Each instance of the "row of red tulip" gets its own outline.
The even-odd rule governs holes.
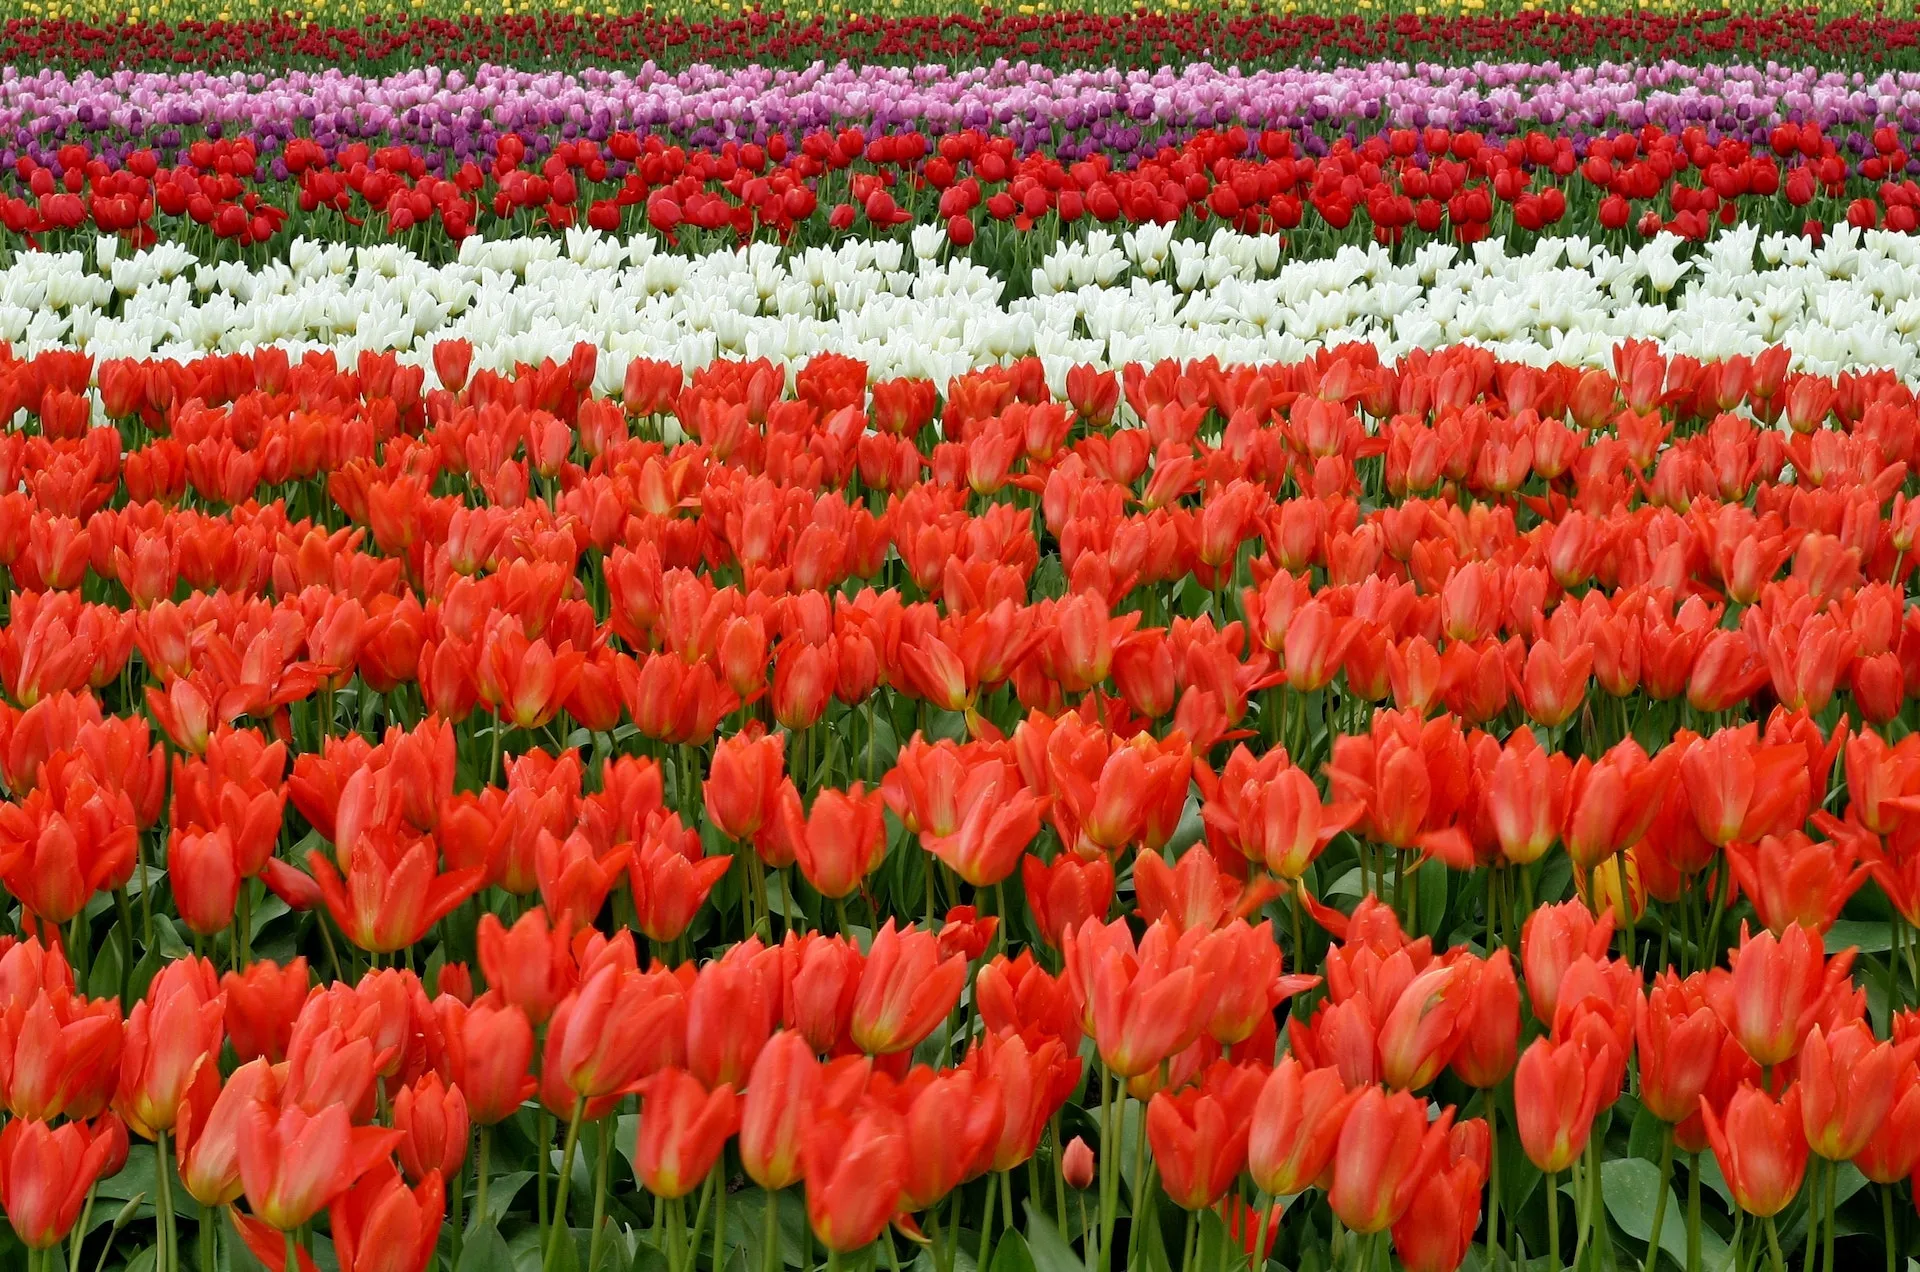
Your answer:
[[[386,234],[419,244],[421,227],[441,254],[472,234],[587,225],[611,233],[651,228],[673,241],[688,230],[818,241],[861,224],[882,235],[901,223],[938,224],[964,249],[987,224],[1065,229],[1077,222],[1182,224],[1214,218],[1247,232],[1311,230],[1340,236],[1356,221],[1382,243],[1416,231],[1471,242],[1497,232],[1669,231],[1694,240],[1743,219],[1798,229],[1813,216],[1908,232],[1920,227],[1920,189],[1909,179],[1906,140],[1891,126],[1874,131],[1872,153],[1856,160],[1813,124],[1782,123],[1769,133],[1769,151],[1695,127],[1673,134],[1655,126],[1591,138],[1533,132],[1498,143],[1474,131],[1391,128],[1364,138],[1309,139],[1305,151],[1290,132],[1209,131],[1118,167],[1106,154],[1074,160],[972,130],[930,139],[918,133],[868,136],[858,127],[697,151],[628,133],[558,143],[536,164],[517,133],[502,138],[490,163],[444,161],[409,147],[352,143],[330,155],[311,139],[294,139],[267,169],[249,138],[194,141],[169,163],[145,148],[114,164],[74,142],[43,163],[23,154],[13,166],[18,192],[0,198],[0,224],[30,242],[80,229],[123,235],[142,246],[166,235],[255,245],[288,235],[362,242],[373,217]]]
[[[1805,927],[1740,940],[1728,969],[1654,978],[1608,953],[1613,925],[1574,902],[1533,912],[1515,946],[1483,955],[1407,937],[1391,909],[1368,898],[1350,916],[1324,915],[1340,939],[1325,957],[1327,994],[1310,1017],[1287,1020],[1288,1053],[1276,1059],[1275,1009],[1320,978],[1281,975],[1275,940],[1230,912],[1152,918],[1142,935],[1094,916],[1066,932],[1058,977],[1026,955],[992,954],[996,921],[956,911],[939,930],[884,926],[863,944],[816,933],[742,942],[707,962],[642,966],[630,934],[551,928],[538,907],[507,929],[488,915],[478,931],[485,994],[462,964],[441,969],[434,998],[410,971],[390,970],[311,988],[307,963],[256,962],[223,975],[198,957],[167,964],[123,1022],[118,1001],[83,997],[58,946],[10,939],[0,962],[0,1049],[10,1123],[0,1138],[0,1204],[30,1249],[49,1249],[72,1232],[95,1184],[127,1163],[129,1132],[154,1143],[163,1192],[170,1175],[206,1210],[246,1202],[239,1233],[269,1267],[312,1263],[293,1235],[325,1210],[343,1271],[431,1267],[449,1187],[458,1224],[477,1129],[477,1211],[486,1213],[489,1135],[531,1100],[566,1131],[549,1240],[571,1242],[566,1199],[579,1135],[638,1093],[642,1114],[631,1158],[637,1184],[675,1215],[668,1254],[690,1262],[701,1232],[685,1232],[685,1200],[702,1189],[701,1220],[730,1139],[747,1178],[770,1194],[803,1184],[812,1232],[835,1255],[863,1249],[893,1224],[915,1236],[960,1187],[984,1175],[1011,1191],[1014,1171],[1045,1149],[1050,1183],[1028,1170],[1029,1205],[1067,1215],[1067,1195],[1098,1185],[1099,1221],[1078,1215],[1090,1250],[1111,1243],[1121,1167],[1061,1133],[1061,1108],[1082,1089],[1082,1033],[1103,1070],[1096,1131],[1111,1146],[1128,1098],[1141,1102],[1159,1189],[1188,1213],[1222,1207],[1249,1250],[1264,1251],[1287,1220],[1278,1202],[1317,1188],[1350,1235],[1390,1234],[1407,1269],[1456,1269],[1479,1228],[1497,1128],[1430,1105],[1427,1090],[1446,1071],[1481,1093],[1511,1083],[1521,1148],[1550,1181],[1572,1169],[1582,1249],[1599,1212],[1593,1121],[1628,1088],[1694,1163],[1710,1147],[1738,1208],[1768,1223],[1800,1192],[1810,1155],[1888,1185],[1906,1180],[1920,1156],[1920,1015],[1897,1015],[1891,1041],[1875,1040],[1847,951],[1828,958]],[[994,1217],[990,1185],[978,1256],[986,1264]],[[178,1240],[170,1212],[161,1221],[162,1267]],[[595,1259],[605,1236],[602,1192],[590,1238]],[[941,1063],[914,1064],[915,1046],[932,1038]],[[1502,1244],[1496,1211],[1485,1228],[1490,1253]],[[1132,1178],[1137,1236],[1142,1180]]]
[[[415,1225],[380,1248],[431,1261],[440,1205],[465,1206],[461,1161],[400,1147],[413,1187],[340,1128],[487,1106],[532,1141],[549,1252],[570,1240],[547,1149],[562,1117],[566,1163],[640,1092],[634,1166],[672,1265],[692,1272],[688,1201],[722,1207],[760,1056],[791,1052],[780,1110],[862,1164],[817,1169],[789,1142],[819,1238],[841,1253],[934,1206],[948,1260],[964,1203],[1025,1201],[1062,1219],[1071,1192],[1008,1174],[1045,1144],[1051,1178],[1068,1164],[1054,1115],[1104,1146],[1093,1218],[1058,1225],[1098,1251],[1162,1241],[1152,1195],[1245,1231],[1277,1195],[1325,1183],[1330,1210],[1295,1207],[1279,1239],[1310,1244],[1323,1212],[1355,1241],[1389,1230],[1409,1266],[1453,1268],[1474,1236],[1558,1249],[1559,1201],[1481,1224],[1498,1126],[1451,1132],[1434,1107],[1471,1099],[1490,1117],[1509,1078],[1525,1156],[1550,1175],[1574,1170],[1580,1248],[1610,1240],[1592,1124],[1625,1088],[1694,1154],[1707,1135],[1740,1208],[1767,1217],[1800,1192],[1807,1150],[1893,1183],[1915,1111],[1909,1039],[1875,1042],[1845,955],[1824,963],[1818,941],[1842,916],[1888,918],[1888,1001],[1906,1002],[1920,905],[1920,742],[1899,740],[1920,647],[1907,605],[1913,394],[1890,375],[1796,375],[1784,351],[1707,365],[1623,344],[1610,371],[1520,367],[1465,348],[1386,365],[1362,348],[1292,366],[1076,368],[1057,402],[1037,360],[952,381],[869,383],[861,363],[818,356],[789,384],[774,363],[630,364],[617,401],[593,396],[598,354],[495,374],[450,340],[426,368],[269,351],[184,364],[5,358],[0,387],[21,426],[1,437],[0,558],[17,584],[0,627],[0,878],[41,941],[63,940],[77,967],[41,1008],[0,1011],[13,1056],[65,1056],[13,1093],[0,1175],[67,1162],[17,1196],[78,1199],[125,1142],[100,1116],[135,1055],[139,1007],[122,1030],[112,991],[169,1002],[167,1081],[212,1083],[173,1125],[138,1091],[114,1107],[193,1177],[192,1115],[237,1088],[218,1206],[245,1196],[251,1242],[271,1263],[330,1201],[335,1248],[357,1269],[368,1214]],[[326,959],[331,981],[303,1011],[307,968],[283,979],[275,1031],[336,1030],[322,1050],[244,1053],[232,1006],[263,945]],[[491,1089],[462,1074],[453,1020],[467,959],[480,962],[490,1033]],[[1307,1093],[1328,1120],[1312,1171],[1258,1134]],[[1322,969],[1315,926],[1335,932],[1325,1001],[1287,1024],[1289,1059],[1271,1070],[1294,970]],[[376,1018],[359,994],[396,995],[407,1039],[332,1059]],[[1106,1094],[1073,1099],[1084,1031]],[[1649,1015],[1688,1030],[1674,1055],[1649,1053]],[[59,1211],[15,1226],[49,1246],[77,1220]],[[1117,1168],[1129,1115],[1155,1173]],[[175,918],[206,959],[160,963]],[[1517,950],[1538,1038],[1525,1048],[1513,966]],[[396,969],[433,959],[443,1006]],[[1834,1072],[1871,1085],[1836,1114]],[[158,1238],[169,1272],[179,1248],[162,1198]],[[1767,930],[1715,969],[1749,917]],[[1342,916],[1335,895],[1391,896]],[[727,957],[670,970],[692,946]]]

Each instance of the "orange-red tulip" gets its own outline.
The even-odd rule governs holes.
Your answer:
[[[1920,1050],[1920,1037],[1903,1043],[1877,1041],[1865,1022],[1856,1021],[1826,1029],[1816,1025],[1809,1033],[1797,1061],[1803,1127],[1810,1151],[1833,1162],[1852,1159],[1876,1133],[1892,1105],[1898,1077],[1912,1064],[1915,1053]]]
[[[724,1084],[710,1091],[685,1070],[668,1066],[645,1081],[641,1124],[634,1165],[641,1184],[658,1198],[682,1198],[703,1183],[725,1145],[739,1125],[739,1102],[733,1087]]]
[[[849,1116],[826,1109],[805,1132],[804,1151],[807,1211],[814,1234],[830,1249],[845,1254],[871,1244],[899,1209],[907,1170],[907,1139],[900,1114],[883,1103],[868,1103]]]
[[[213,1206],[227,1205],[242,1195],[238,1140],[251,1108],[257,1106],[276,1107],[282,1080],[267,1061],[256,1058],[238,1068],[207,1107],[197,1107],[195,1094],[182,1101],[176,1126],[176,1148],[179,1176],[190,1195],[203,1204]]]
[[[282,1233],[308,1222],[393,1151],[402,1133],[382,1128],[353,1126],[344,1104],[329,1104],[313,1115],[294,1105],[277,1110],[257,1102],[246,1109],[238,1133],[238,1155],[243,1191],[254,1217]]]
[[[1305,1069],[1293,1055],[1283,1056],[1265,1082],[1252,1112],[1247,1162],[1257,1187],[1272,1196],[1291,1196],[1315,1184],[1330,1164],[1347,1114],[1362,1092],[1348,1089],[1335,1068]]]
[[[1752,1084],[1743,1084],[1732,1097],[1723,1115],[1716,1113],[1703,1096],[1701,1112],[1709,1142],[1736,1204],[1752,1215],[1768,1218],[1786,1207],[1800,1191],[1809,1152],[1802,1125],[1801,1091],[1792,1085],[1778,1102]]]
[[[1377,1088],[1368,1088],[1348,1111],[1334,1153],[1328,1200],[1335,1214],[1352,1231],[1366,1235],[1386,1230],[1403,1216],[1417,1193],[1445,1157],[1453,1119],[1451,1107],[1430,1121],[1428,1103],[1406,1092],[1384,1093]]]
[[[1585,1148],[1608,1080],[1601,1072],[1608,1063],[1577,1041],[1557,1042],[1548,1038],[1536,1039],[1521,1056],[1516,1067],[1514,1094],[1518,1130],[1529,1160],[1542,1171],[1552,1173],[1566,1170]]]
[[[398,1159],[408,1178],[418,1184],[436,1171],[441,1179],[454,1178],[466,1159],[471,1123],[464,1094],[458,1086],[446,1086],[437,1074],[429,1072],[393,1096],[393,1127],[404,1135],[397,1146]]]
[[[814,1095],[820,1081],[819,1068],[812,1045],[796,1030],[784,1030],[775,1034],[760,1052],[752,1070],[742,1103],[739,1148],[742,1165],[750,1177],[762,1188],[772,1193],[799,1181],[802,1175],[802,1142],[813,1111]]]
[[[1715,969],[1707,983],[1708,1002],[1755,1062],[1765,1067],[1780,1064],[1796,1056],[1809,1032],[1828,1010],[1835,993],[1844,992],[1854,956],[1851,950],[1826,958],[1820,936],[1795,923],[1778,938],[1767,932],[1749,935],[1743,930],[1741,944],[1729,953],[1732,971]]]
[[[115,1105],[131,1130],[149,1140],[173,1128],[180,1103],[205,1069],[213,1090],[218,1090],[218,1063],[223,1034],[224,1005],[212,963],[190,957],[163,966],[151,984],[146,997],[134,1007],[127,1024]]]
[[[537,1084],[530,1074],[535,1044],[533,1028],[520,1008],[498,1001],[489,993],[470,1006],[441,1007],[452,1077],[465,1099],[470,1120],[480,1126],[492,1126],[512,1115],[533,1093]]]
[[[1246,1163],[1249,1122],[1263,1086],[1263,1075],[1255,1065],[1233,1066],[1221,1061],[1206,1074],[1201,1084],[1173,1094],[1162,1092],[1152,1096],[1146,1115],[1146,1134],[1169,1198],[1186,1210],[1201,1210],[1216,1204]]]
[[[238,1059],[244,1062],[263,1056],[275,1063],[284,1060],[296,1018],[309,993],[310,977],[307,959],[298,956],[283,966],[266,959],[256,959],[240,972],[227,972],[220,981],[225,1003],[224,1029]]]
[[[852,1042],[869,1055],[884,1055],[910,1050],[926,1037],[949,1015],[967,981],[967,959],[958,955],[942,959],[936,935],[918,929],[898,930],[890,918],[874,936],[853,1002],[850,1027]]]
[[[104,1129],[91,1129],[83,1122],[67,1122],[55,1130],[40,1122],[17,1117],[0,1130],[0,1205],[18,1238],[32,1250],[43,1250],[58,1245],[71,1230],[93,1185],[101,1176],[114,1149],[113,1136]]]

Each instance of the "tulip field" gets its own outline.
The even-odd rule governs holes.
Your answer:
[[[7,0],[0,32],[0,1272],[1920,1272],[1920,11],[1910,6],[1213,0],[732,4]]]

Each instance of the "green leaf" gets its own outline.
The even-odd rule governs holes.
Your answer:
[[[1025,1241],[1017,1231],[1005,1234],[992,1253],[991,1272],[1037,1272],[1033,1258]]]
[[[1837,953],[1851,946],[1863,953],[1883,953],[1891,948],[1891,933],[1889,925],[1884,922],[1841,919],[1834,922],[1824,937],[1828,954]]]
[[[1085,1264],[1059,1232],[1049,1218],[1038,1211],[1029,1198],[1025,1204],[1027,1215],[1026,1237],[1035,1272],[1085,1272]]]
[[[767,1192],[747,1187],[729,1199],[727,1220],[730,1246],[746,1252],[747,1267],[757,1269],[763,1266]],[[777,1208],[775,1240],[779,1248],[780,1263],[784,1266],[802,1265],[807,1222],[804,1205],[797,1190],[789,1189],[771,1195]]]
[[[1660,1183],[1657,1164],[1636,1157],[1602,1162],[1602,1193],[1609,1215],[1626,1235],[1643,1244],[1650,1238]],[[1659,1245],[1680,1267],[1686,1261],[1686,1213],[1684,1204],[1669,1183]],[[1711,1228],[1703,1228],[1701,1246],[1703,1262],[1712,1267],[1725,1257],[1725,1244]]]
[[[154,914],[153,919],[155,948],[168,960],[176,960],[186,957],[190,948],[180,936],[171,919],[163,914]]]
[[[1642,1105],[1636,1109],[1629,1133],[1629,1151],[1631,1156],[1657,1163],[1662,1153],[1667,1134],[1667,1126]]]
[[[1229,1272],[1238,1272],[1248,1267],[1248,1257],[1243,1247],[1232,1238],[1218,1212],[1210,1209],[1198,1215],[1199,1234],[1196,1262],[1199,1267],[1210,1269],[1225,1269]]]
[[[92,998],[117,998],[120,992],[123,969],[121,946],[121,927],[116,922],[110,930],[104,945],[95,952],[93,963],[88,970],[87,993]]]
[[[533,1173],[523,1171],[503,1174],[495,1177],[489,1182],[488,1211],[487,1218],[497,1226],[511,1207],[519,1192],[526,1182],[533,1178]]]
[[[493,1223],[483,1223],[466,1237],[456,1272],[515,1272],[515,1265],[508,1247]]]

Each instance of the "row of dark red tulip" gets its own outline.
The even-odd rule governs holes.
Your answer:
[[[1701,241],[1721,227],[1745,223],[1819,237],[1830,223],[1911,232],[1920,227],[1920,195],[1905,133],[1883,125],[1857,155],[1813,124],[1782,123],[1765,132],[1765,145],[1692,127],[1675,134],[1653,126],[1607,134],[1531,132],[1499,142],[1472,130],[1394,129],[1333,139],[1231,128],[1156,147],[1129,159],[1043,148],[1020,153],[1012,139],[970,130],[933,139],[916,132],[871,136],[857,127],[698,151],[618,131],[604,141],[570,140],[532,154],[519,134],[502,137],[490,154],[453,158],[407,146],[333,145],[297,137],[267,159],[249,137],[200,140],[165,151],[71,144],[16,160],[11,192],[0,198],[0,223],[25,246],[65,246],[76,233],[120,235],[136,247],[175,239],[206,253],[295,239],[364,243],[372,232],[446,259],[470,236],[555,232],[580,224],[615,235],[644,230],[693,245],[770,238],[797,246],[834,241],[851,231],[883,237],[903,225],[939,225],[953,245],[994,261],[1033,231],[1072,236],[1096,225],[1172,224],[1197,233],[1213,225],[1294,235],[1296,250],[1316,255],[1350,242],[1446,239],[1469,244],[1494,234],[1675,235]]]

